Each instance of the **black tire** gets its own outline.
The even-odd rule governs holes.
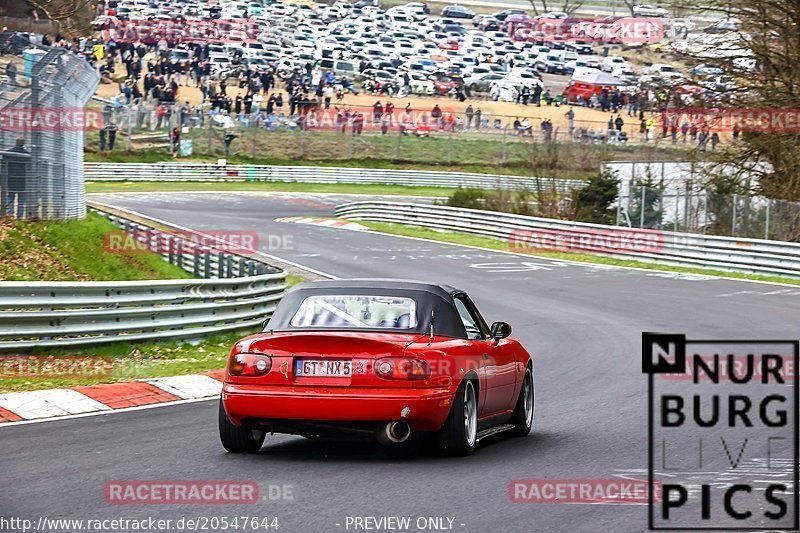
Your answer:
[[[477,404],[478,394],[476,381],[472,379],[464,379],[456,392],[450,412],[442,428],[439,432],[439,447],[445,454],[453,456],[469,456],[475,451],[477,440]],[[472,402],[472,420],[475,426],[468,434],[467,423],[467,401]]]
[[[220,439],[223,446],[228,452],[235,453],[253,453],[258,452],[261,448],[265,439],[266,433],[235,425],[229,419],[220,400],[219,404],[218,421]],[[261,436],[257,436],[259,432]]]
[[[532,371],[530,365],[526,369],[523,383],[510,423],[515,426],[510,432],[512,435],[522,437],[527,436],[530,432],[533,426],[535,402],[535,392]],[[529,395],[529,412],[526,406],[526,401]]]

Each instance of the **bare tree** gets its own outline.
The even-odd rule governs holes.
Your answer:
[[[65,21],[88,9],[93,4],[93,0],[25,0],[35,11],[39,11],[52,21]]]
[[[89,24],[97,9],[96,0],[24,0],[32,8],[34,17],[38,18],[42,16],[56,24],[62,33],[75,37],[85,35],[89,28]]]
[[[730,27],[731,31],[715,33],[685,44],[679,54],[687,63],[722,69],[731,81],[722,85],[719,80],[698,78],[697,84],[713,91],[713,96],[699,99],[693,106],[733,112],[744,118],[764,112],[772,118],[769,124],[754,126],[745,121],[741,129],[742,142],[731,146],[714,156],[720,164],[758,178],[761,193],[774,198],[800,201],[800,126],[795,122],[793,126],[784,120],[800,113],[800,44],[800,3],[795,0],[728,0],[725,4],[716,0],[697,1],[679,0],[675,5],[714,14],[721,20],[740,25],[738,30]]]
[[[552,11],[562,11],[570,15],[579,9],[584,5],[585,0],[529,0],[534,15],[540,15]]]

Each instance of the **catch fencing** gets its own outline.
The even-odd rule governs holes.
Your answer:
[[[526,252],[549,251],[588,253],[637,261],[688,267],[698,267],[754,274],[800,277],[800,244],[754,239],[743,239],[651,230],[634,229],[486,211],[419,204],[375,201],[371,202],[352,202],[337,206],[336,213],[340,218],[411,225],[419,227],[481,235],[507,241],[510,251]]]
[[[83,172],[84,132],[88,118],[84,106],[99,85],[99,76],[85,60],[63,49],[44,47],[33,43],[23,34],[0,32],[0,113],[0,215],[20,219],[69,219],[82,218],[86,211]]]

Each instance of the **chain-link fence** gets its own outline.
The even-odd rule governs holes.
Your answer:
[[[93,126],[93,119],[85,110],[84,106],[97,87],[100,78],[86,61],[65,50],[34,45],[22,34],[0,33],[0,215],[23,219],[59,219],[82,218],[86,212],[83,173],[84,130]]]
[[[800,242],[800,203],[770,199],[758,196],[737,194],[727,195],[694,188],[655,188],[629,183],[629,194],[620,195],[617,214],[617,224],[632,227],[747,238],[759,238],[784,241]]]
[[[557,142],[593,147],[596,152],[609,151],[631,144],[640,146],[637,126],[631,124],[611,125],[607,123],[563,120],[564,124],[554,124],[553,120],[497,115],[481,110],[477,102],[471,111],[449,109],[444,99],[438,110],[415,108],[393,107],[389,113],[384,106],[391,101],[383,98],[381,108],[331,103],[330,107],[313,104],[313,110],[305,111],[284,103],[281,109],[268,109],[268,102],[246,103],[238,113],[234,106],[230,112],[181,102],[163,103],[138,100],[113,99],[94,103],[118,133],[113,145],[102,131],[88,133],[88,150],[151,153],[155,150],[177,156],[199,155],[222,157],[239,156],[244,158],[265,160],[380,159],[438,164],[510,164],[531,162],[530,143]]]

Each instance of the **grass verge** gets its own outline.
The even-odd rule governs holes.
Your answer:
[[[106,235],[118,233],[120,229],[108,220],[94,213],[88,213],[86,219],[65,221],[32,222],[0,220],[0,281],[98,281],[191,278],[189,273],[163,260],[161,256],[153,253],[126,254],[122,253],[108,253],[105,248]]]
[[[327,193],[379,195],[395,196],[393,195],[444,197],[451,195],[456,189],[450,188],[421,186],[417,187],[396,185],[321,183],[275,182],[256,181],[240,182],[172,182],[144,181],[127,181],[123,182],[86,182],[87,193],[143,192],[163,192],[178,191],[197,192],[210,191],[233,192],[237,191]]]
[[[258,156],[254,158],[243,154],[235,153],[227,157],[221,152],[210,155],[197,154],[189,158],[172,159],[164,150],[151,149],[126,152],[101,153],[88,151],[84,153],[86,162],[144,163],[173,162],[200,163],[216,163],[219,158],[225,158],[228,164],[272,165],[277,166],[310,166],[402,170],[421,170],[476,173],[521,176],[528,176],[532,173],[530,165],[523,161],[514,161],[503,165],[494,161],[483,163],[476,161],[469,163],[461,163],[431,162],[424,159],[396,161],[389,156],[385,158],[372,158],[334,159],[329,157],[333,153],[343,153],[340,149],[331,146],[332,151],[327,153],[327,158],[321,156],[317,159],[308,158],[304,159],[295,155],[283,157],[268,157]],[[586,176],[579,172],[574,175],[564,176],[578,179]]]
[[[4,372],[0,384],[0,393],[5,392],[25,391],[101,384],[196,373],[224,368],[227,357],[234,342],[243,336],[245,332],[214,336],[195,343],[181,342],[144,344],[122,342],[101,346],[70,350],[57,349],[36,351],[26,357],[32,358],[32,365],[49,357],[105,357],[111,360],[110,370],[94,376],[69,375],[28,377],[24,376],[17,377],[11,372]]]
[[[637,261],[620,259],[590,254],[538,251],[534,253],[525,251],[525,255],[595,264],[638,268],[648,270],[714,276],[756,281],[800,285],[800,279],[732,272],[710,269],[663,265]],[[505,241],[476,235],[454,232],[447,232],[395,224],[366,221],[357,221],[373,230],[389,234],[427,239],[437,241],[504,251],[519,252],[510,247]]]

